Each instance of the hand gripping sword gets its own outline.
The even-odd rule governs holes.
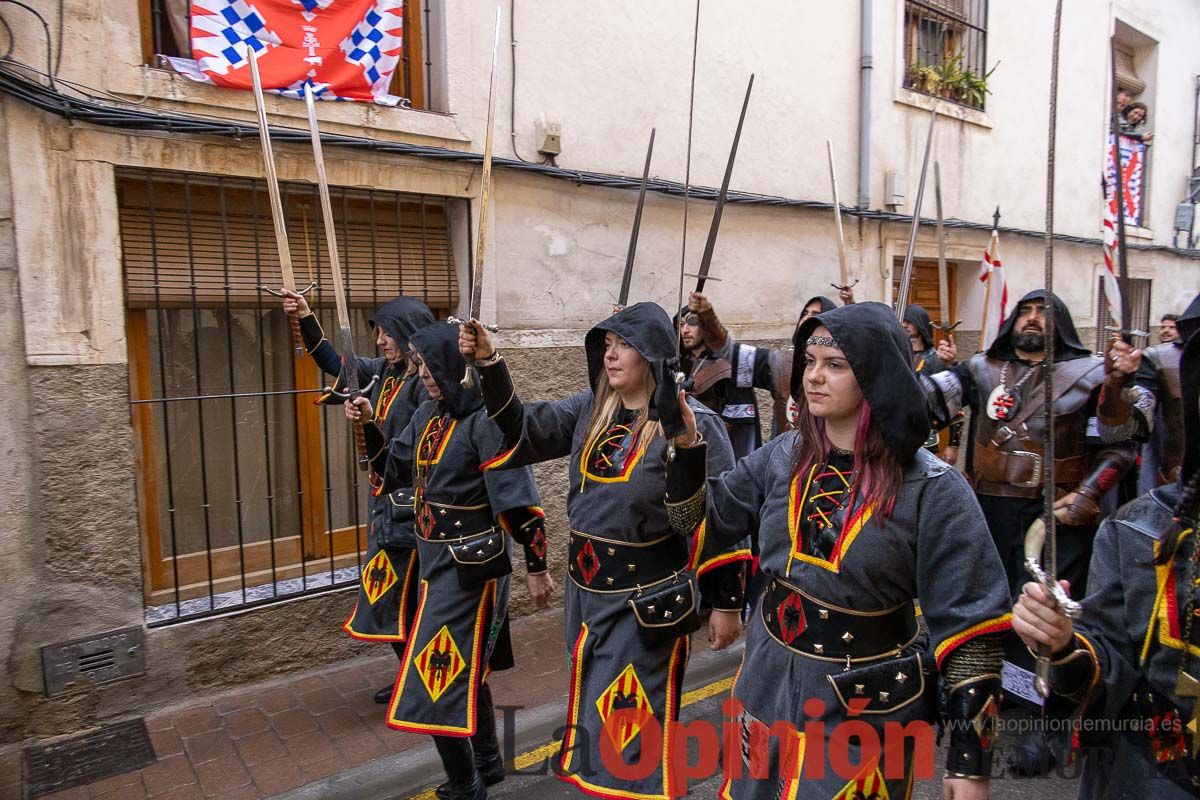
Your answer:
[[[490,82],[484,151],[481,172],[480,206],[471,289],[471,298],[467,320],[451,317],[446,320],[449,324],[461,325],[473,320],[477,321],[481,312],[482,294],[490,201],[493,152],[493,134],[497,85],[497,62],[500,30],[501,6],[497,4],[494,40],[492,54]],[[464,376],[459,383],[468,390],[474,386],[472,359],[468,359]],[[497,326],[484,326],[491,331],[497,331]]]
[[[1045,232],[1044,236],[1045,256],[1044,280],[1046,297],[1044,304],[1044,412],[1046,420],[1043,463],[1044,541],[1039,562],[1037,550],[1037,525],[1033,526],[1025,546],[1027,572],[1053,595],[1061,611],[1069,617],[1079,617],[1079,606],[1066,597],[1057,580],[1057,535],[1054,511],[1055,493],[1055,419],[1053,411],[1056,322],[1053,304],[1053,241],[1057,96],[1062,4],[1062,0],[1057,0],[1054,21],[1050,86]],[[1050,695],[1050,647],[1038,646],[1035,656],[1035,688],[1044,699]]]
[[[827,150],[831,187],[833,209],[834,213],[838,252],[840,275],[840,284],[831,284],[832,287],[840,291],[848,291],[860,281],[856,279],[853,283],[849,283],[849,272],[844,233],[841,215],[841,208],[831,140],[827,140]]]
[[[314,281],[304,289],[297,291],[287,234],[285,219],[278,182],[260,75],[257,63],[258,53],[248,53],[253,90],[256,106],[268,193],[275,233],[283,287],[289,291],[304,295],[317,285]],[[300,332],[299,321],[295,316],[289,318],[296,357],[303,357],[305,349]],[[263,284],[259,289],[276,296],[285,295]]]
[[[944,334],[949,335],[960,325],[962,321],[950,322],[948,279],[945,251],[944,223],[940,174],[940,162],[934,161],[934,182],[936,214],[936,231],[938,246],[938,268],[940,311],[940,322],[936,327]]]
[[[374,375],[366,387],[360,387],[357,364],[350,324],[349,312],[337,246],[336,232],[314,99],[310,83],[304,93],[316,170],[331,276],[333,282],[339,329],[339,342],[346,388],[344,393],[334,391],[332,387],[327,387],[325,391],[348,402],[369,392],[380,376]],[[364,471],[369,467],[361,421],[353,426],[359,469]]]
[[[627,255],[621,284],[615,310],[623,309],[627,305],[642,217],[655,138],[656,130],[652,129],[647,150]]]
[[[721,280],[709,276],[710,269],[724,208],[727,202],[728,189],[732,174],[745,118],[754,82],[753,73],[749,79],[738,122],[735,131],[721,187],[718,196],[708,236],[697,273],[687,275],[697,278],[695,292],[703,292],[707,280]]]
[[[894,310],[898,320],[902,321],[910,292],[911,280],[917,234],[919,229],[921,211],[934,129],[938,114],[936,107],[931,110],[929,126],[918,188],[913,211],[909,239]]]

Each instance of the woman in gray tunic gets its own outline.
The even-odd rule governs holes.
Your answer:
[[[369,321],[383,355],[370,358],[358,356],[353,364],[347,364],[326,337],[303,295],[284,289],[283,310],[298,317],[305,350],[323,372],[336,377],[332,392],[324,394],[315,401],[320,405],[337,405],[343,401],[339,395],[347,369],[355,369],[360,387],[374,382],[369,397],[373,410],[373,419],[388,439],[399,435],[427,395],[408,357],[410,335],[434,321],[433,313],[421,300],[399,296],[380,307]],[[341,627],[354,639],[391,644],[400,659],[416,606],[417,565],[411,490],[407,483],[386,494],[372,484],[369,508],[368,549],[362,570],[356,607]],[[389,685],[376,693],[375,702],[389,703],[393,686]]]
[[[1082,614],[1076,624],[1061,614],[1047,592],[1039,584],[1026,584],[1014,610],[1014,630],[1031,649],[1044,644],[1052,649],[1051,696],[1046,705],[1047,716],[1073,724],[1084,764],[1079,796],[1091,800],[1180,800],[1200,796],[1200,555],[1196,535],[1200,486],[1200,336],[1193,335],[1184,347],[1180,362],[1185,448],[1179,481],[1153,490],[1126,505],[1102,523],[1096,537]]]
[[[463,326],[460,343],[462,350],[475,356],[489,413],[503,432],[509,450],[487,465],[492,471],[569,456],[568,516],[571,528],[566,603],[566,641],[570,664],[568,718],[558,769],[559,778],[596,797],[646,800],[679,794],[662,754],[670,752],[679,707],[682,678],[689,658],[690,634],[698,624],[696,574],[750,557],[743,540],[703,561],[692,545],[704,507],[670,492],[666,478],[670,427],[659,412],[673,416],[678,403],[672,366],[676,353],[675,335],[666,312],[656,304],[643,302],[627,307],[593,328],[584,339],[591,387],[562,401],[523,403],[515,393],[507,367],[481,326]],[[696,402],[697,427],[707,445],[691,448],[714,474],[732,466],[732,452],[720,418]],[[650,773],[637,778],[620,769],[609,769],[614,756],[629,764],[654,763]]]
[[[797,429],[780,435],[724,475],[707,479],[708,539],[717,544],[747,529],[759,529],[760,561],[767,583],[748,625],[745,659],[733,689],[734,711],[740,713],[742,763],[728,765],[724,798],[907,798],[917,769],[931,774],[939,676],[945,681],[950,751],[944,782],[946,798],[986,798],[1000,691],[1000,634],[1011,626],[1004,572],[971,489],[959,473],[921,448],[929,429],[925,401],[912,369],[910,340],[890,309],[878,303],[861,303],[827,311],[804,321],[796,332],[791,390],[798,407]],[[687,457],[677,459],[672,469],[697,471]],[[918,600],[928,634],[917,623]]]
[[[483,785],[504,779],[503,765],[497,744],[491,695],[486,683],[489,672],[514,666],[508,631],[510,535],[526,547],[527,560],[545,558],[543,516],[531,470],[486,474],[480,466],[500,450],[500,432],[488,421],[478,389],[464,389],[459,382],[467,365],[458,351],[456,327],[436,322],[409,337],[422,382],[431,399],[420,406],[403,432],[389,442],[374,421],[363,424],[368,452],[385,493],[398,485],[412,485],[419,566],[419,600],[388,713],[388,725],[398,730],[432,734],[450,781],[438,788],[439,797],[455,800],[480,800],[488,795]],[[372,418],[368,399],[359,398],[346,408],[351,420]],[[529,577],[531,594],[546,599],[541,586],[549,580],[544,570]]]

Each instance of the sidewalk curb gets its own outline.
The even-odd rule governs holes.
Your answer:
[[[269,800],[388,800],[409,797],[444,779],[441,763],[431,743],[413,748],[304,785],[274,797]],[[556,729],[563,724],[565,698],[517,713],[516,745],[507,749],[519,755],[550,742]],[[745,642],[739,642],[724,651],[702,650],[691,659],[685,676],[683,689],[685,693],[733,675],[740,664]],[[505,731],[499,730],[502,746],[506,748]],[[499,715],[498,723],[502,724],[503,717]]]

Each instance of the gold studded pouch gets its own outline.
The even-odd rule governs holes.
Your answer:
[[[638,588],[628,602],[637,622],[640,637],[646,646],[660,646],[672,643],[679,637],[693,633],[700,628],[698,580],[693,572],[678,573],[650,587]]]
[[[473,588],[481,586],[491,580],[510,574],[512,570],[512,563],[506,545],[506,534],[498,528],[493,529],[449,543],[450,553],[455,563],[460,586],[464,588]]]
[[[834,673],[826,676],[843,707],[855,715],[890,714],[921,700],[928,702],[927,708],[936,708],[937,676],[936,666],[923,658],[923,653],[917,652],[903,657],[890,659]]]

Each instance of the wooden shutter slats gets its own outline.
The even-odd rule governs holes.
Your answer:
[[[252,193],[251,182],[239,179],[221,182],[190,176],[185,195],[181,176],[154,174],[152,198],[144,173],[119,176],[120,221],[128,305],[133,308],[176,307],[192,304],[249,307],[275,302],[260,296],[259,283],[277,287],[281,281],[275,240],[264,186]],[[447,308],[457,304],[457,286],[446,210],[440,201],[412,202],[385,191],[334,197],[338,246],[351,305],[373,308],[401,293],[422,299],[432,307]],[[330,279],[321,220],[312,210],[310,187],[286,193],[289,244],[297,283],[307,284],[313,274]],[[322,306],[333,303],[331,288],[319,295]],[[350,220],[342,221],[343,207]]]

